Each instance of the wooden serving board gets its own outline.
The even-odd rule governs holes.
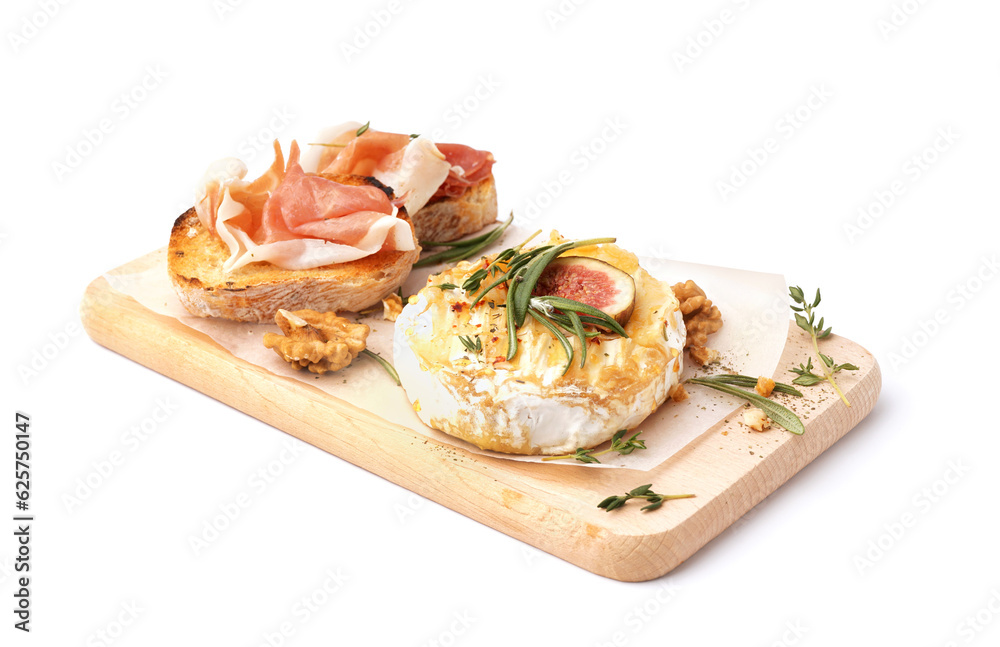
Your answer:
[[[597,574],[623,581],[645,581],[664,575],[705,545],[858,424],[872,410],[881,388],[881,372],[872,354],[852,341],[833,335],[822,342],[825,352],[859,365],[859,371],[841,374],[838,381],[853,406],[847,408],[826,384],[804,389],[805,397],[781,400],[803,418],[807,431],[798,437],[777,427],[760,434],[742,426],[739,408],[659,466],[649,471],[519,462],[478,455],[444,445],[323,392],[307,383],[275,374],[236,357],[203,334],[173,319],[154,313],[111,287],[102,276],[90,284],[81,303],[81,317],[90,336],[102,345],[341,458],[489,526]],[[608,514],[595,505],[609,495],[623,493],[647,482],[661,493],[696,493],[696,498],[670,501],[654,512],[644,513],[636,501]],[[807,336],[792,323],[776,377],[788,382],[787,369],[804,361],[811,351]],[[139,271],[143,259],[138,259],[117,271]],[[478,497],[455,496],[454,492],[473,489]]]

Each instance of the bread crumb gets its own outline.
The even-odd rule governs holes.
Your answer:
[[[761,432],[771,427],[771,421],[761,409],[755,408],[750,408],[743,412],[743,423],[755,431]]]
[[[682,384],[678,384],[671,390],[670,395],[672,402],[681,402],[688,399],[689,395],[684,388]]]
[[[774,380],[763,376],[760,376],[755,387],[756,392],[763,397],[769,397],[775,386]]]

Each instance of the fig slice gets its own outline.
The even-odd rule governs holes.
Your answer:
[[[635,286],[633,278],[627,273],[601,260],[582,256],[571,256],[554,259],[543,271],[533,292],[535,296],[553,295],[581,302],[599,309],[613,318],[623,326],[627,323],[633,312],[635,301]]]

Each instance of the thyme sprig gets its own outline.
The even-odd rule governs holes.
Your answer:
[[[596,505],[608,512],[623,506],[629,499],[643,499],[650,502],[641,508],[642,511],[646,511],[658,509],[664,501],[696,497],[694,494],[667,495],[656,493],[651,490],[652,484],[647,484],[638,487],[628,492],[624,495],[612,496],[608,497]]]
[[[414,263],[413,267],[417,268],[440,263],[463,260],[474,256],[498,240],[513,221],[513,213],[506,221],[489,232],[473,238],[459,241],[438,242],[434,241],[421,241],[421,247],[445,247],[450,248],[427,256]]]
[[[838,364],[830,357],[819,352],[818,340],[826,337],[832,332],[832,327],[823,328],[825,320],[821,317],[817,324],[815,309],[821,302],[820,289],[816,290],[815,298],[812,302],[807,301],[800,286],[789,287],[790,296],[797,305],[791,305],[797,325],[810,335],[815,353],[820,359],[823,375],[818,375],[812,372],[812,362],[810,356],[806,365],[800,365],[798,369],[789,369],[800,376],[793,380],[793,384],[805,386],[813,385],[823,381],[828,381],[833,387],[846,406],[852,406],[834,379],[834,374],[842,370],[858,370],[857,366],[848,363]]]
[[[483,347],[481,338],[477,336],[476,337],[459,335],[458,338],[466,350],[477,355],[481,354],[483,350]]]
[[[348,144],[327,143],[317,142],[311,142],[307,145],[314,146],[321,146],[328,147],[345,148]],[[358,129],[355,134],[356,137],[359,137],[363,134],[368,130],[370,125],[370,121],[369,121]]]
[[[642,431],[637,432],[626,440],[624,437],[628,430],[622,429],[614,434],[611,446],[607,449],[600,451],[593,449],[578,448],[573,454],[543,457],[543,461],[574,459],[584,463],[601,463],[596,457],[613,451],[623,455],[631,454],[636,449],[647,449],[643,440],[636,440]]]

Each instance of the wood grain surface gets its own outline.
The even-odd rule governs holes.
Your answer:
[[[874,407],[881,387],[881,371],[873,356],[855,342],[833,335],[822,342],[825,353],[860,366],[858,372],[842,373],[838,381],[853,406],[847,408],[826,384],[802,389],[806,397],[780,400],[799,414],[807,427],[804,435],[796,436],[776,427],[759,434],[742,425],[739,409],[659,466],[649,471],[516,462],[473,454],[441,444],[297,380],[281,376],[237,358],[203,334],[173,319],[154,313],[112,288],[102,276],[90,284],[81,302],[81,316],[88,334],[99,344],[382,477],[500,531],[597,574],[622,581],[643,581],[663,576],[701,548],[857,425]],[[606,496],[623,493],[647,482],[661,493],[694,493],[697,497],[666,502],[660,510],[643,513],[637,501],[609,513],[595,507]],[[803,362],[811,350],[806,334],[790,322],[788,341],[775,378],[789,382],[788,368]],[[148,257],[118,269],[140,272]],[[475,491],[476,496],[456,496],[458,489]]]

